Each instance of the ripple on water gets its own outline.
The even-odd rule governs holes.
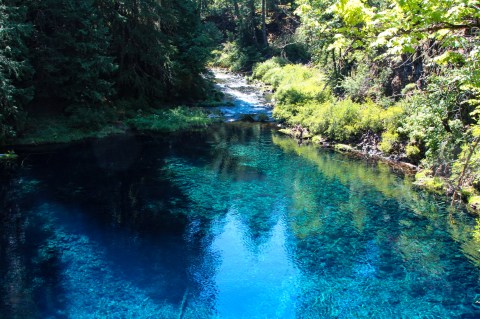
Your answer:
[[[0,255],[0,318],[477,318],[480,312],[473,304],[479,299],[478,242],[474,234],[476,221],[459,209],[450,216],[443,199],[417,192],[403,179],[378,164],[364,163],[333,153],[299,145],[294,141],[277,135],[267,125],[236,123],[214,126],[207,131],[139,141],[136,159],[128,166],[102,164],[94,147],[86,144],[68,148],[53,154],[32,155],[25,159],[24,167],[6,177],[0,189],[1,208]],[[112,147],[112,162],[117,157]]]
[[[272,109],[268,102],[258,88],[252,85],[248,84],[244,77],[228,72],[222,70],[214,69],[213,71],[217,84],[217,89],[225,94],[231,105],[215,107],[216,109],[220,110],[228,122],[240,120],[247,115],[253,115],[254,117],[265,116],[270,120],[272,120]]]

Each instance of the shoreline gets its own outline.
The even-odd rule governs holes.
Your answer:
[[[428,173],[420,167],[413,164],[393,159],[377,154],[372,154],[356,148],[357,145],[343,144],[334,142],[320,141],[314,141],[314,137],[307,134],[299,139],[292,127],[278,128],[278,132],[297,141],[300,147],[304,142],[306,145],[310,144],[320,149],[328,149],[356,158],[366,161],[372,160],[377,162],[381,162],[387,164],[392,169],[406,176],[414,176],[415,180],[414,185],[424,192],[435,193],[444,196],[452,201],[454,196],[453,186],[448,180],[444,178],[428,176]],[[476,196],[468,196],[464,195],[464,189],[459,189],[456,193],[457,200],[454,202],[460,203],[466,207],[469,213],[476,216],[480,216],[480,199]]]

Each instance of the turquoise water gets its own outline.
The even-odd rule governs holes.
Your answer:
[[[410,182],[380,164],[354,160],[331,152],[298,145],[293,140],[279,136],[269,125],[233,123],[219,125],[207,130],[160,137],[117,137],[65,147],[23,150],[18,163],[1,169],[0,204],[0,277],[0,318],[479,318],[480,312],[474,305],[480,294],[479,276],[480,246],[475,233],[476,220],[460,209],[450,209],[444,199],[415,191]]]

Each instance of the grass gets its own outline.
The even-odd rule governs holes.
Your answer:
[[[111,121],[100,126],[93,126],[89,127],[81,126],[70,118],[65,116],[34,117],[29,120],[29,125],[20,136],[14,140],[9,144],[26,145],[66,143],[93,138],[100,138],[117,134],[123,134],[129,130],[144,133],[158,132],[165,133],[178,131],[198,127],[204,127],[216,121],[206,112],[200,108],[192,108],[182,106],[174,108],[157,110],[153,110],[148,112],[139,112],[123,120]]]
[[[127,124],[130,128],[140,132],[173,132],[196,127],[204,127],[214,122],[213,118],[209,117],[207,113],[202,108],[190,108],[181,106],[181,107],[163,110],[159,110],[154,113],[140,114],[126,121]]]

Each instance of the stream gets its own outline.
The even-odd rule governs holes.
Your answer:
[[[18,165],[0,167],[0,318],[186,318],[480,318],[480,236],[475,218],[460,208],[452,209],[445,198],[417,191],[409,178],[397,175],[385,164],[358,160],[307,145],[299,146],[296,141],[277,133],[272,124],[235,121],[240,114],[271,114],[260,94],[232,74],[217,74],[218,82],[233,99],[235,105],[222,107],[228,121],[205,129],[166,135],[141,136],[124,135],[70,145],[40,147],[19,153]]]
[[[272,108],[269,104],[265,95],[256,87],[247,83],[247,80],[243,76],[225,71],[221,69],[212,69],[217,89],[225,94],[226,105],[219,106],[212,108],[221,112],[227,122],[231,122],[240,120],[246,116],[251,116],[252,120],[272,121]]]

